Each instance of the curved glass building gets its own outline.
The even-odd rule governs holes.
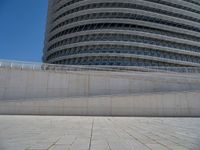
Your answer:
[[[75,65],[99,65],[122,66],[174,66],[178,67],[183,66],[200,66],[200,0],[49,0],[49,5],[47,26],[43,60],[47,63]]]

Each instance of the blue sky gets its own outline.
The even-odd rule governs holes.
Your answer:
[[[42,54],[44,39],[45,27],[46,23],[47,7],[47,0],[0,0],[0,59],[5,59],[23,61],[33,61],[35,62],[42,61]]]

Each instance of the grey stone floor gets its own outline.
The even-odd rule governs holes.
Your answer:
[[[171,150],[169,149],[177,150],[200,150],[200,118],[146,118],[124,117],[84,117],[40,116],[0,116],[0,150]]]

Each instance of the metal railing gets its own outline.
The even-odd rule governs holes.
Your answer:
[[[124,72],[131,71],[150,72],[161,72],[180,73],[190,73],[194,74],[195,73],[200,74],[200,67],[168,67],[162,66],[164,67],[145,66],[115,66],[91,65],[66,65],[48,64],[44,63],[28,62],[16,61],[4,60],[0,60],[0,68],[16,69],[27,70],[33,70],[52,71],[96,71],[107,71]]]

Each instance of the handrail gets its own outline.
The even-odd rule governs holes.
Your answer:
[[[32,70],[54,71],[107,71],[124,72],[131,71],[150,72],[162,72],[181,73],[193,73],[191,74],[198,73],[199,75],[200,71],[200,67],[172,67],[158,66],[160,67],[152,66],[115,66],[95,65],[64,65],[52,64],[33,62],[14,61],[8,60],[0,60],[0,68],[20,69],[25,70],[25,69]]]

